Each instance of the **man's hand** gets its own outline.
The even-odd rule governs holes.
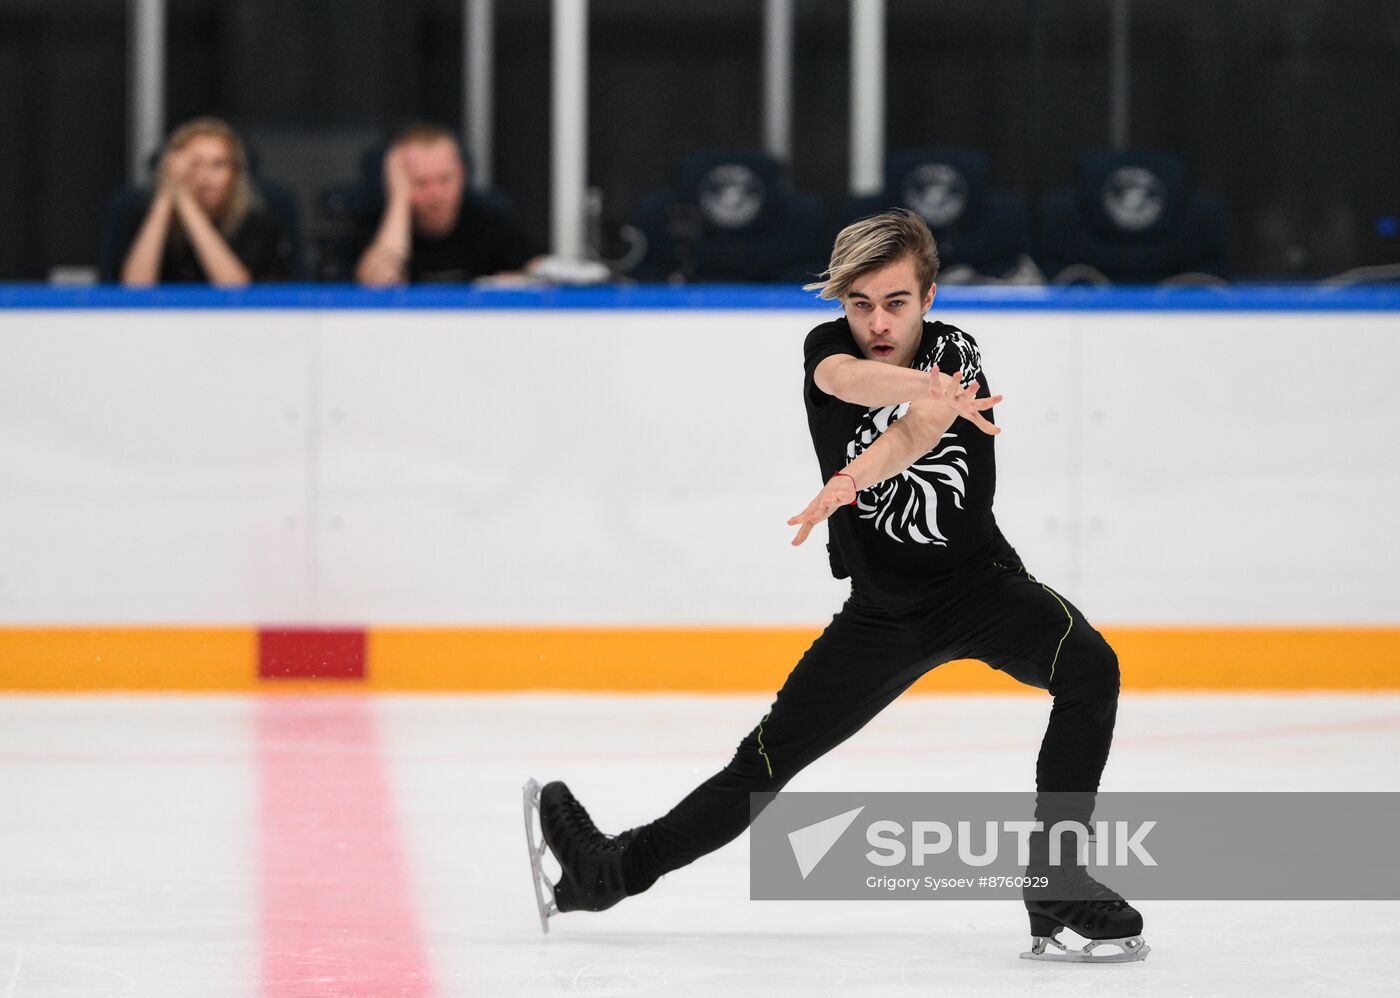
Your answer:
[[[381,287],[399,284],[403,281],[405,259],[396,255],[392,250],[385,248],[371,255],[366,253],[367,258],[361,265],[358,272],[360,281],[370,286]]]
[[[411,190],[411,182],[404,159],[405,148],[401,146],[388,151],[384,160],[384,180],[386,195],[390,201],[399,200],[408,201]]]
[[[854,500],[856,493],[854,481],[849,474],[836,474],[812,501],[803,512],[787,520],[789,525],[802,525],[791,543],[794,547],[801,545],[806,539],[815,525],[826,520],[841,506],[848,505]]]
[[[1003,400],[1004,396],[998,395],[982,399],[976,397],[981,384],[974,380],[966,388],[962,387],[962,370],[951,376],[943,374],[935,364],[929,372],[929,397],[946,405],[985,433],[996,436],[1001,430],[980,414]]]
[[[411,194],[412,185],[405,159],[406,148],[402,146],[388,150],[383,161],[383,176],[386,200],[383,216],[374,238],[362,253],[355,270],[356,281],[366,286],[383,287],[399,285],[405,283],[412,239]]]

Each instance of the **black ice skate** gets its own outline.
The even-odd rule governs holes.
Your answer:
[[[542,930],[548,933],[548,919],[558,913],[578,910],[601,911],[611,907],[627,896],[623,881],[622,859],[632,835],[630,831],[609,837],[598,830],[583,807],[562,782],[554,781],[542,787],[531,778],[523,788],[525,827]],[[541,865],[547,848],[563,870],[560,880],[552,885]],[[533,815],[538,815],[542,841],[536,842]]]
[[[1029,876],[1049,877],[1049,888],[1027,888],[1024,892],[1032,936],[1032,950],[1021,954],[1022,958],[1048,961],[1118,963],[1144,960],[1151,950],[1141,936],[1143,925],[1141,914],[1115,892],[1092,878],[1081,866],[1031,868]],[[1083,949],[1070,949],[1056,937],[1064,927],[1089,940]],[[1118,952],[1094,952],[1103,945],[1117,946]]]

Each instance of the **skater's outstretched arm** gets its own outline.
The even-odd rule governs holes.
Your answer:
[[[803,543],[815,525],[825,520],[841,506],[851,504],[859,491],[902,472],[931,450],[958,417],[966,418],[984,432],[993,435],[1001,431],[981,414],[1003,400],[1001,394],[978,400],[979,383],[975,381],[961,388],[962,371],[953,376],[943,375],[936,365],[928,373],[919,372],[925,387],[925,397],[912,403],[904,416],[893,422],[886,431],[859,456],[833,477],[802,513],[789,519],[789,525],[799,525],[799,531],[791,543],[795,546]]]
[[[928,372],[855,357],[847,354],[836,354],[823,359],[813,371],[813,383],[823,392],[846,402],[871,407],[894,405],[925,398],[928,386]]]

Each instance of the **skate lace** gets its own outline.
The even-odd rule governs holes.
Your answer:
[[[582,848],[590,851],[606,853],[616,853],[625,850],[625,841],[623,836],[609,836],[599,830],[581,803],[570,795],[561,804],[561,818],[572,835]]]
[[[1067,888],[1072,887],[1075,898],[1067,899],[1067,903],[1083,906],[1092,911],[1104,913],[1116,912],[1128,908],[1128,903],[1112,889],[1094,879],[1081,867],[1068,867],[1063,870],[1063,882]]]

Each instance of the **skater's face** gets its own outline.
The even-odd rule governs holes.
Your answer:
[[[921,340],[923,316],[932,304],[937,285],[931,285],[921,297],[916,265],[913,257],[905,257],[879,269],[865,273],[855,280],[843,301],[843,308],[856,341],[866,359],[904,367],[911,365]]]

